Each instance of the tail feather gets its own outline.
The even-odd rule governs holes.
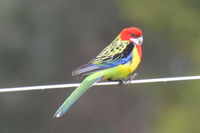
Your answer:
[[[80,86],[75,89],[72,93],[64,102],[58,109],[54,115],[53,117],[59,117],[61,116],[68,111],[71,106],[78,100],[80,96],[84,94],[92,85],[100,81],[103,77],[104,76],[92,75],[94,74],[90,75],[84,79]]]

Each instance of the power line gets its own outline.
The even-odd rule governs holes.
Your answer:
[[[0,92],[12,92],[21,91],[38,90],[55,89],[64,88],[68,88],[77,87],[81,84],[79,83],[72,83],[70,84],[65,84],[49,85],[33,86],[21,87],[5,88],[0,88]],[[200,79],[200,76],[186,76],[184,77],[175,77],[159,78],[147,79],[143,79],[133,80],[127,83],[123,83],[126,84],[136,84],[147,83],[164,82],[177,81],[192,80],[196,80]],[[92,86],[104,86],[117,85],[121,84],[117,81],[113,81],[109,82],[101,82],[94,85]]]

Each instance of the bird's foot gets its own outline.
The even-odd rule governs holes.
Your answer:
[[[134,73],[130,75],[129,74],[128,79],[127,77],[124,81],[123,80],[124,84],[129,84],[130,85],[132,80],[135,79],[136,75],[137,77],[137,73]]]
[[[119,85],[123,85],[127,84],[130,85],[132,80],[137,76],[137,73],[134,73],[130,75],[125,79],[119,80],[114,80],[108,79],[108,81],[118,81],[119,83]]]

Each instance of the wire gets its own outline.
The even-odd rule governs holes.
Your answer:
[[[21,91],[38,90],[55,89],[64,88],[68,88],[77,87],[81,84],[79,83],[72,83],[70,84],[66,84],[50,85],[33,86],[24,87],[20,87],[6,88],[0,88],[0,93],[3,92],[12,92]],[[127,84],[134,84],[147,83],[164,82],[177,81],[192,80],[196,80],[200,79],[200,76],[187,76],[183,77],[175,77],[161,78],[145,79],[143,79],[133,80],[127,83],[123,83],[126,85]],[[101,82],[94,85],[92,86],[105,86],[114,85],[118,85],[121,83],[117,81],[112,81],[110,82]]]

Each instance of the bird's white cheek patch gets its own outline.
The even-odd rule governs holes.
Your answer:
[[[130,38],[131,41],[136,44],[139,44],[139,40],[134,38]]]

